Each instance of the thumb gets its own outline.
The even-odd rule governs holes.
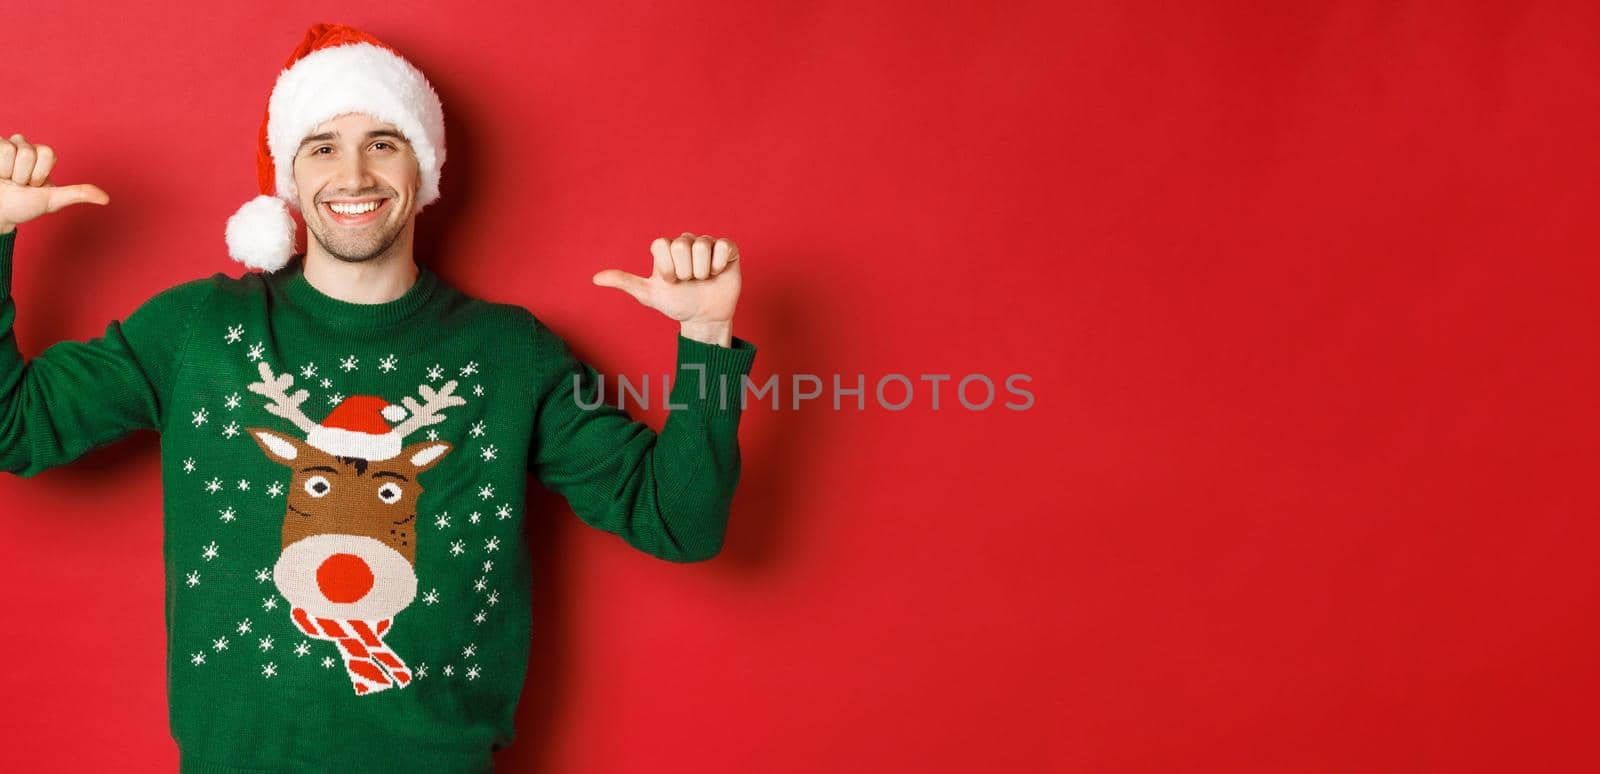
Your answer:
[[[648,306],[649,282],[647,278],[616,269],[609,269],[594,274],[593,281],[596,286],[617,288],[627,293],[640,303]]]
[[[89,184],[79,184],[67,186],[53,186],[48,189],[48,196],[46,204],[46,211],[52,213],[70,205],[82,203],[90,203],[105,205],[110,201],[107,194],[96,186]]]

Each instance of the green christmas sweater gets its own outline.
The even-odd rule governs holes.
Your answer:
[[[708,559],[719,552],[740,470],[738,385],[751,368],[756,347],[739,337],[727,348],[679,337],[667,419],[659,435],[602,398],[597,374],[525,308],[468,297],[425,268],[404,296],[382,304],[351,304],[323,294],[306,281],[300,256],[280,272],[213,276],[168,288],[88,342],[60,341],[25,361],[13,335],[12,234],[0,235],[0,469],[28,478],[144,427],[161,434],[170,726],[185,772],[455,772],[492,770],[491,751],[509,745],[530,646],[530,560],[522,530],[527,472],[564,497],[579,518],[654,556],[680,563]]]

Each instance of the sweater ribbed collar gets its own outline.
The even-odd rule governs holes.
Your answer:
[[[283,270],[282,286],[289,300],[315,318],[343,327],[375,327],[402,322],[418,311],[433,295],[438,283],[437,276],[424,264],[418,263],[418,275],[411,287],[400,297],[388,302],[367,304],[349,302],[326,295],[313,286],[304,276],[304,255],[298,255]]]

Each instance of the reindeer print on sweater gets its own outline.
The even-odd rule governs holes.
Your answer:
[[[423,681],[486,688],[491,664],[518,663],[515,652],[492,648],[517,628],[504,628],[516,576],[523,460],[505,450],[515,448],[516,425],[492,423],[491,395],[518,396],[471,352],[336,350],[288,359],[248,325],[230,324],[212,334],[230,361],[182,413],[184,431],[194,437],[177,475],[211,507],[194,514],[206,538],[180,554],[179,593],[197,602],[186,603],[186,670],[253,674],[265,688],[332,690],[359,697],[394,695]]]
[[[249,384],[249,390],[268,398],[267,411],[292,423],[306,438],[255,426],[246,431],[271,459],[287,468],[291,476],[282,528],[282,551],[273,569],[273,582],[290,604],[293,621],[307,637],[335,642],[356,694],[366,694],[409,685],[413,674],[400,657],[383,640],[395,616],[415,600],[418,583],[415,571],[417,505],[423,490],[417,478],[452,450],[451,443],[427,440],[403,446],[404,439],[419,429],[443,421],[443,410],[466,402],[452,393],[458,382],[451,380],[437,390],[421,384],[422,403],[407,395],[398,406],[375,396],[352,396],[339,403],[320,424],[310,419],[301,408],[310,392],[302,389],[292,393],[293,375],[274,375],[268,362],[259,363],[260,381]]]

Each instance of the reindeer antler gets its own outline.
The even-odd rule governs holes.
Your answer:
[[[437,392],[427,384],[420,385],[419,390],[426,403],[420,404],[409,395],[401,400],[411,415],[393,428],[392,432],[403,438],[418,429],[444,421],[445,417],[438,412],[451,406],[465,405],[466,399],[451,394],[457,384],[457,380],[449,380]]]
[[[308,433],[319,425],[306,416],[300,408],[300,404],[310,395],[307,390],[301,389],[291,395],[287,391],[293,384],[293,374],[287,373],[275,377],[268,363],[263,360],[258,367],[263,381],[250,383],[248,389],[269,398],[269,402],[265,407],[268,412],[288,420],[301,430]]]

